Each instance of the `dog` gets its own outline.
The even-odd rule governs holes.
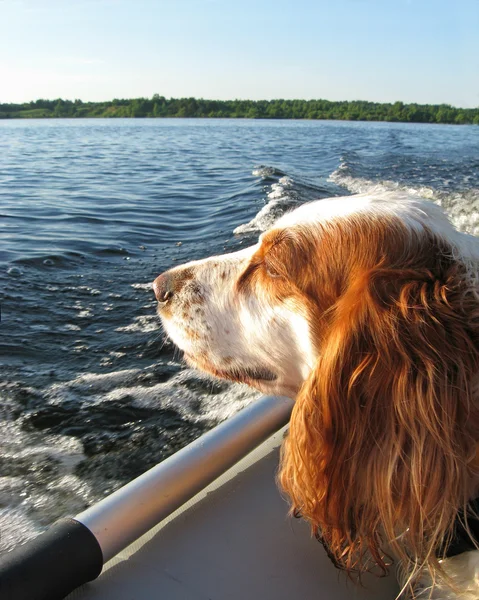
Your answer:
[[[267,394],[287,395],[296,399],[288,435],[283,444],[278,482],[291,501],[292,510],[308,522],[337,566],[351,574],[374,570],[386,574],[395,558],[402,567],[402,593],[414,598],[479,598],[479,553],[474,531],[477,521],[474,500],[479,494],[479,388],[479,240],[456,230],[437,204],[400,192],[351,196],[312,201],[284,215],[249,248],[184,264],[159,275],[153,285],[165,333],[183,350],[187,363],[218,377],[250,385]]]

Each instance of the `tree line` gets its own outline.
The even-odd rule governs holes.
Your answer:
[[[156,94],[151,98],[119,99],[103,102],[84,102],[80,100],[73,101],[60,99],[50,100],[41,99],[21,104],[7,103],[0,103],[0,118],[120,118],[124,117],[135,118],[145,117],[162,118],[174,117],[181,118],[240,118],[263,119],[326,119],[360,121],[377,121],[460,124],[479,124],[479,108],[470,109],[458,108],[445,104],[435,105],[397,102],[393,103],[381,103],[362,101],[294,100],[232,100],[226,101],[189,98],[169,99]]]

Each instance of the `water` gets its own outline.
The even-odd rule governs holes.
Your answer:
[[[479,128],[471,126],[439,126],[406,124],[284,121],[146,120],[78,120],[0,121],[0,394],[0,551],[39,532],[57,517],[75,513],[128,481],[251,401],[256,394],[245,387],[216,381],[185,368],[180,355],[162,335],[150,283],[162,271],[175,264],[248,245],[283,212],[308,200],[375,189],[407,189],[442,204],[460,229],[479,234]]]

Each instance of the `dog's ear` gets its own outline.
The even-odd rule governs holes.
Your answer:
[[[279,480],[292,502],[293,509],[309,521],[315,533],[319,533],[337,563],[349,571],[366,570],[375,564],[386,573],[387,565],[382,540],[386,539],[391,550],[401,559],[413,562],[413,570],[436,563],[436,554],[450,537],[456,510],[467,504],[471,491],[471,465],[479,430],[477,398],[474,386],[479,368],[479,305],[465,271],[453,258],[435,257],[428,268],[389,269],[380,266],[356,274],[333,308],[331,322],[319,350],[320,356],[312,373],[301,389],[294,408],[288,437],[283,447]]]

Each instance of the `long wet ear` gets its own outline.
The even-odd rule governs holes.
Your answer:
[[[437,566],[436,556],[450,538],[456,509],[465,506],[471,492],[471,465],[479,430],[479,420],[475,382],[479,367],[479,304],[465,269],[449,257],[435,255],[423,267],[402,269],[377,267],[355,274],[347,290],[334,305],[332,322],[321,346],[317,365],[299,393],[292,416],[289,435],[283,447],[280,483],[291,499],[293,509],[309,521],[314,532],[318,531],[337,563],[349,571],[369,569],[374,564],[387,571],[383,542],[387,539],[390,549],[416,572],[424,566]]]

